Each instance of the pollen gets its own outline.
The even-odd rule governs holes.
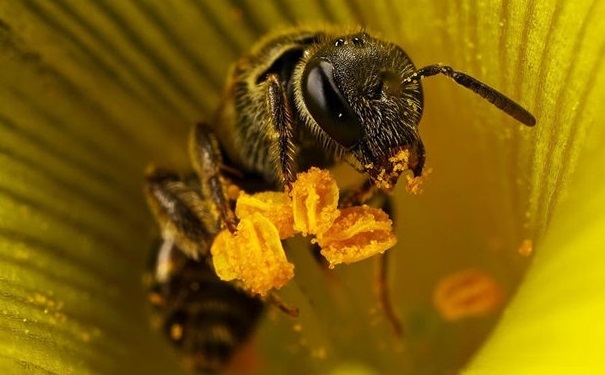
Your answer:
[[[432,169],[427,169],[429,170],[424,171],[422,175],[414,177],[412,176],[406,176],[406,190],[409,194],[416,195],[420,195],[423,191],[423,186],[424,182],[428,176],[432,173]]]
[[[214,240],[211,250],[214,268],[219,278],[225,281],[238,280],[253,294],[265,295],[271,289],[279,289],[293,277],[293,266],[286,258],[278,230],[273,223],[259,212],[255,212],[249,216],[242,218],[238,224],[236,233],[232,234],[227,230],[221,231]]]
[[[401,170],[402,171],[406,169],[409,161],[409,150],[407,149],[403,149],[388,159],[393,165],[393,169]]]
[[[231,183],[227,185],[226,194],[229,199],[234,200],[239,196],[241,192],[240,188],[236,185]]]
[[[294,222],[294,229],[304,235],[322,233],[328,230],[339,215],[338,204],[339,190],[335,180],[327,170],[323,170],[316,168],[312,168],[307,172],[297,174],[297,179],[293,184],[291,192]]]
[[[172,324],[170,327],[170,337],[173,341],[177,342],[181,340],[183,337],[183,326],[179,324]]]
[[[321,253],[329,263],[330,268],[341,263],[347,264],[357,262],[377,254],[382,253],[395,245],[397,240],[392,230],[392,222],[386,213],[379,209],[364,205],[351,207],[342,210],[340,215],[329,230],[317,237],[316,241],[321,247]]]
[[[257,193],[252,195],[242,192],[239,196],[236,203],[235,212],[236,216],[241,219],[251,216],[254,213],[259,213],[270,221],[277,229],[279,233],[279,237],[283,239],[291,237],[295,234],[294,225],[294,220],[292,208],[292,202],[286,193],[280,192],[265,192]]]
[[[408,149],[401,149],[395,154],[391,156],[388,160],[390,164],[389,168],[384,168],[380,170],[377,178],[375,182],[377,187],[383,189],[390,190],[394,187],[393,182],[397,180],[398,177],[401,173],[409,168],[409,159],[410,153]]]
[[[382,169],[379,174],[376,180],[375,184],[378,188],[388,190],[392,189],[393,187],[389,180],[386,169]]]
[[[254,194],[240,193],[236,203],[235,213],[240,220],[235,234],[225,229],[218,234],[211,248],[214,267],[219,278],[225,281],[235,280],[252,293],[264,295],[272,289],[279,289],[293,277],[294,266],[288,262],[281,241],[298,233],[307,236],[312,235],[311,242],[319,244],[321,253],[332,267],[342,263],[347,264],[356,262],[381,253],[394,246],[396,242],[391,221],[386,213],[379,209],[365,205],[349,207],[342,210],[338,208],[339,190],[335,180],[328,171],[312,167],[308,172],[299,173],[289,192],[263,192]]]

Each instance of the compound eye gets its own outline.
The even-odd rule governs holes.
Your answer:
[[[302,92],[304,101],[310,113],[319,126],[333,139],[338,143],[347,148],[351,147],[361,141],[365,134],[361,124],[336,85],[333,76],[333,68],[332,64],[324,60],[312,60],[307,66],[303,74],[303,83]]]

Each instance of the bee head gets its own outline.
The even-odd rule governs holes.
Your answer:
[[[411,169],[416,176],[421,175],[424,163],[424,148],[417,129],[422,113],[423,95],[419,82],[403,83],[404,78],[414,73],[415,67],[402,49],[395,45],[372,37],[364,33],[339,37],[325,44],[308,58],[301,76],[301,87],[302,103],[306,107],[307,121],[326,142],[341,151],[360,170],[367,173],[371,181],[380,187],[390,191],[404,169]],[[410,157],[405,159],[407,165],[402,165],[404,150]]]

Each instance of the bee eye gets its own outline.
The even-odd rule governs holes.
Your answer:
[[[336,85],[333,76],[333,65],[327,61],[317,59],[309,62],[303,75],[302,92],[304,101],[310,113],[319,126],[333,139],[344,147],[352,147],[364,137],[365,133],[361,124]]]

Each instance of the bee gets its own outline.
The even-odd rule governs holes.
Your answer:
[[[231,69],[221,104],[211,124],[200,123],[193,128],[189,142],[189,152],[195,178],[182,179],[172,172],[152,167],[147,173],[146,197],[161,229],[163,241],[155,273],[156,283],[151,295],[164,303],[155,305],[165,309],[166,333],[186,354],[196,359],[196,370],[220,371],[253,329],[260,317],[262,301],[235,284],[220,281],[212,269],[209,248],[218,231],[225,227],[235,233],[237,223],[227,189],[232,184],[251,192],[266,190],[288,190],[299,172],[313,167],[328,168],[340,162],[348,163],[365,176],[365,181],[342,201],[343,205],[358,204],[372,197],[387,197],[383,200],[388,206],[388,197],[404,169],[394,161],[402,151],[410,152],[407,167],[416,176],[422,176],[425,160],[425,149],[418,130],[423,110],[422,78],[442,74],[471,90],[523,124],[531,127],[537,122],[531,113],[509,98],[469,75],[439,64],[416,68],[404,50],[395,44],[372,36],[366,32],[346,33],[335,31],[296,29],[267,37],[259,42],[248,55],[236,62]],[[217,308],[212,314],[206,314],[206,304]],[[388,307],[387,297],[383,297],[383,306]],[[169,269],[164,272],[156,272],[160,268]]]

